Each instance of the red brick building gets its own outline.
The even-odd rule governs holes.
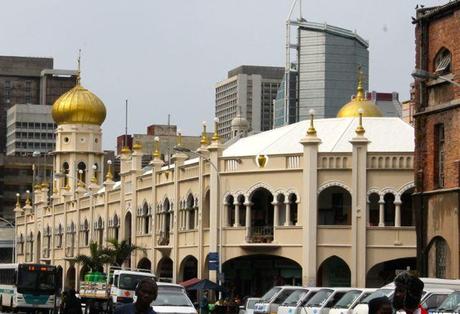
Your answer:
[[[460,278],[460,221],[458,212],[460,208],[460,88],[451,82],[460,82],[460,1],[456,0],[440,6],[418,9],[414,22],[416,39],[416,68],[435,74],[425,80],[417,80],[415,84],[415,168],[416,191],[414,198],[416,212],[418,268],[422,275],[443,278]]]

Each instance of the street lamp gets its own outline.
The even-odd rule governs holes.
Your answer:
[[[15,252],[16,248],[16,228],[15,224],[14,224],[10,221],[4,218],[0,217],[0,221],[4,222],[12,228],[14,229],[13,241],[13,245],[12,256],[13,263],[16,263],[16,256]],[[18,192],[17,197],[19,194]]]
[[[451,79],[441,75],[424,70],[420,69],[414,69],[414,70],[411,74],[414,79],[425,80],[423,81],[430,79],[439,79],[450,83],[458,87],[460,87],[460,83],[457,82]]]
[[[210,158],[201,153],[197,152],[185,147],[181,146],[174,146],[173,149],[175,151],[193,155],[197,157],[201,158],[206,161],[213,167],[216,172],[218,180],[218,184],[220,188],[221,185],[221,178],[217,167],[214,162],[212,162]],[[220,213],[219,218],[219,238],[218,271],[218,281],[220,286],[222,283],[221,279],[222,273],[222,256],[221,258],[222,252],[222,213]],[[218,294],[221,294],[220,290]]]

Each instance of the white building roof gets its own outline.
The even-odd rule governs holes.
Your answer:
[[[259,154],[274,155],[281,154],[295,154],[303,152],[303,147],[299,142],[305,136],[310,122],[307,120],[240,139],[235,143],[224,150],[223,157],[251,156],[255,156]],[[363,126],[366,131],[364,135],[370,142],[368,148],[368,152],[414,152],[414,128],[399,118],[389,117],[365,117],[363,120]],[[355,130],[358,124],[358,118],[331,118],[329,119],[315,119],[314,123],[317,133],[318,138],[322,141],[319,147],[319,152],[352,152],[352,146],[349,141],[356,136]]]

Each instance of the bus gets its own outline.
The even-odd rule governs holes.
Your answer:
[[[34,313],[39,311],[41,313],[52,313],[56,307],[56,296],[60,294],[62,268],[51,265],[26,263],[16,263],[14,264],[0,264],[0,303],[2,310],[7,309],[15,311],[25,311],[29,313]]]

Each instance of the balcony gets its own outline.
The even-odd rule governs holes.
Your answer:
[[[273,226],[252,226],[248,228],[249,232],[249,234],[246,238],[246,242],[249,243],[269,243],[273,242]]]
[[[169,246],[170,241],[170,237],[169,232],[167,233],[162,231],[162,232],[159,233],[159,235],[157,243],[160,246]]]

